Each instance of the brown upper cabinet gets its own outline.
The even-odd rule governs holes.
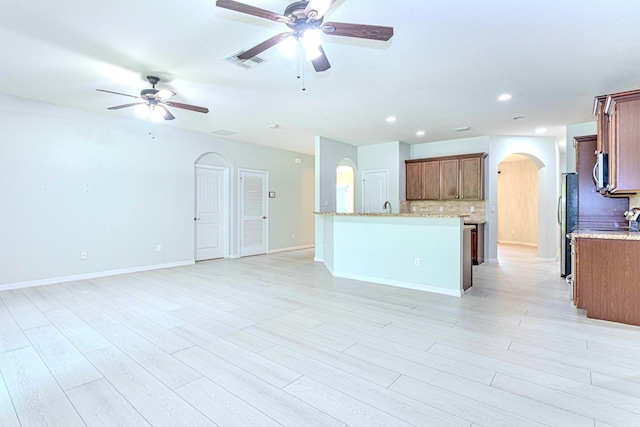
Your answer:
[[[593,114],[597,119],[597,136],[596,153],[608,153],[608,132],[609,120],[607,115],[605,112],[605,107],[607,98],[606,94],[601,96],[597,96],[594,101]]]
[[[484,153],[475,153],[466,155],[406,160],[406,200],[445,200],[468,199],[472,200],[483,199],[484,179],[484,160],[488,154]]]
[[[622,196],[640,191],[640,130],[640,90],[630,91],[596,97],[594,103],[594,114],[597,118],[598,132],[597,137],[596,154],[598,161],[594,170],[594,178],[597,178],[596,186],[602,194],[613,196]]]

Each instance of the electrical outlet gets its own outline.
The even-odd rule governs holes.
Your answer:
[[[83,251],[82,251],[80,255],[80,259],[82,260],[86,260],[87,258],[87,252]]]
[[[160,244],[157,244],[156,247],[156,251],[159,252],[163,249],[162,248]]]
[[[470,212],[473,212],[471,213],[475,212],[475,207],[473,206],[470,207]]]
[[[444,209],[441,205],[439,208],[439,212],[441,213],[445,210]]]
[[[416,208],[414,205],[412,208],[412,212],[416,212]]]
[[[420,260],[419,258],[415,258],[414,261],[414,265],[415,267],[419,267],[420,265]]]

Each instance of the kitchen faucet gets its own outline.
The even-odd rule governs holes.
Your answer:
[[[639,228],[638,219],[640,215],[640,208],[636,207],[634,207],[627,211],[625,213],[625,219],[630,222],[629,223],[629,231],[639,231]]]
[[[392,213],[392,209],[391,204],[389,201],[385,201],[385,203],[383,205],[383,209],[388,209],[388,212],[386,213]]]

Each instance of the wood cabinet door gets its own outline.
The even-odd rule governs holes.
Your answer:
[[[482,159],[478,157],[470,158],[460,159],[460,199],[482,199],[483,194],[482,169]]]
[[[440,182],[441,200],[459,199],[459,160],[455,159],[445,160],[440,161]]]
[[[637,121],[640,116],[640,98],[621,101],[616,104],[615,114],[612,118],[611,124],[614,128],[614,134],[615,142],[609,154],[609,163],[610,183],[614,187],[614,191],[621,192],[634,192],[640,189],[640,145],[638,142],[640,139],[640,123]]]
[[[423,198],[426,200],[440,200],[440,161],[428,161],[423,163]]]
[[[423,191],[423,162],[417,162],[415,163],[406,163],[406,200],[420,200],[424,198]]]

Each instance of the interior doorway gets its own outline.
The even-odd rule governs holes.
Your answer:
[[[209,152],[201,155],[195,162],[194,166],[194,260],[199,261],[218,258],[228,258],[230,254],[230,191],[229,164],[223,156],[214,152]]]
[[[355,188],[354,184],[355,180],[355,169],[351,160],[344,158],[338,165],[336,172],[336,212],[341,213],[355,213]]]
[[[539,197],[539,181],[540,167],[527,156],[519,154],[511,154],[502,161],[498,167],[497,192],[498,203],[497,228],[498,258],[500,255],[500,245],[516,246],[534,249],[538,246],[539,232],[539,223],[538,219],[539,213],[538,201]]]
[[[380,213],[384,212],[384,205],[386,201],[388,201],[388,170],[374,170],[370,171],[363,171],[362,176],[362,213]]]
[[[239,221],[240,227],[239,240],[239,257],[263,254],[267,253],[268,220],[267,191],[268,185],[268,172],[255,170],[239,169],[239,181],[238,185],[239,191]]]

